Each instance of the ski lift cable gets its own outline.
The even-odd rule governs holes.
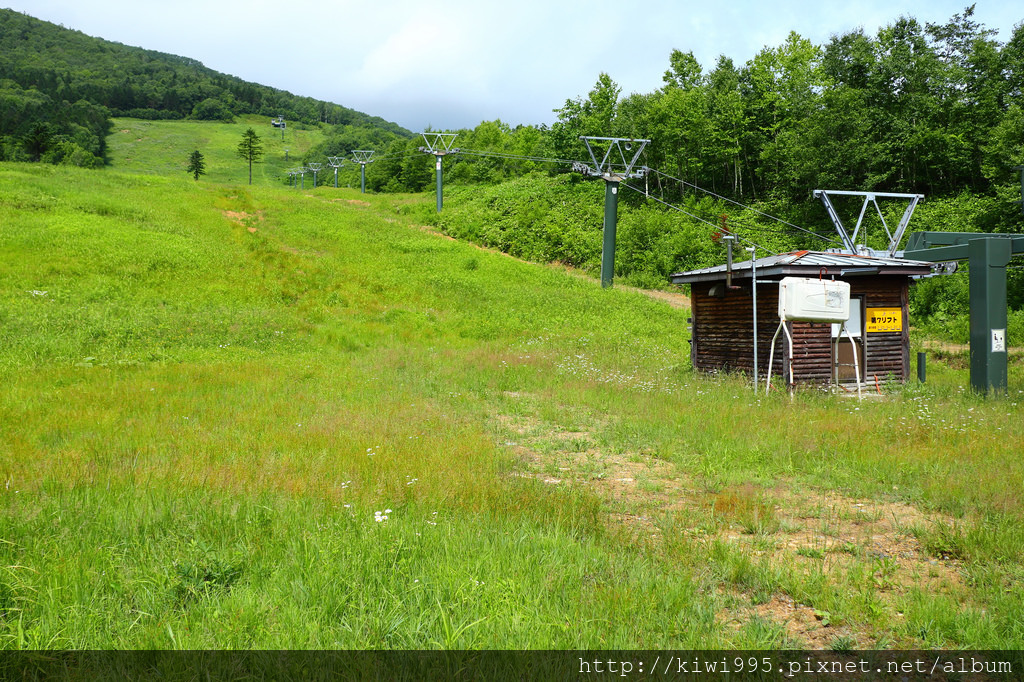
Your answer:
[[[753,231],[761,233],[767,232],[776,235],[792,236],[794,231],[781,226],[777,226],[769,224],[755,223],[748,222],[741,217],[731,216],[731,224]],[[636,190],[643,194],[647,197],[664,204],[667,203],[662,200],[652,195],[647,191]],[[691,213],[686,214],[699,219],[708,224],[714,224],[705,219]],[[691,209],[701,212],[706,212],[706,209],[698,208]],[[756,244],[754,244],[760,248],[766,248]]]
[[[842,246],[842,243],[834,239],[820,235],[812,231],[789,222],[783,219],[776,217],[754,208],[696,185],[653,168],[649,168],[649,170],[669,179],[674,180],[695,189],[706,193],[716,198],[733,204],[779,222],[797,230],[811,235],[823,240]]]
[[[691,213],[679,207],[651,195],[641,189],[632,186],[627,183],[622,183],[625,187],[654,200],[674,210],[690,217],[698,221],[717,229],[718,225],[705,219]],[[730,233],[739,240],[756,247],[761,250],[773,255],[782,255],[758,244],[752,240],[734,232]]]
[[[460,149],[460,153],[464,153],[479,156],[489,156],[514,160],[525,160],[541,162],[547,162],[563,164],[572,164],[576,161],[549,157],[532,156],[515,154],[507,152],[497,152],[484,150],[464,149]]]

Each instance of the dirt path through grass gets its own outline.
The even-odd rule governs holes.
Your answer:
[[[609,526],[655,548],[665,542],[689,544],[693,553],[708,557],[708,570],[723,574],[719,595],[725,605],[716,617],[725,627],[739,629],[756,620],[784,630],[791,646],[810,649],[881,648],[895,645],[870,619],[857,620],[834,613],[798,592],[800,584],[826,582],[853,601],[872,601],[868,609],[885,610],[889,622],[900,623],[904,603],[916,593],[942,594],[959,601],[968,598],[958,557],[928,551],[919,538],[924,530],[938,526],[954,527],[954,519],[895,501],[849,497],[836,492],[808,489],[783,480],[770,488],[752,484],[711,487],[676,464],[642,453],[610,454],[597,445],[601,423],[589,430],[567,429],[521,413],[496,415],[492,426],[518,459],[517,476],[533,478],[551,486],[584,486],[602,498]],[[755,566],[782,576],[771,590],[737,572],[737,566]],[[529,400],[529,396],[510,394],[511,400]]]

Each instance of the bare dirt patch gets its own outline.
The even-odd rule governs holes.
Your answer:
[[[921,530],[954,523],[951,517],[923,511],[905,502],[853,497],[783,482],[770,489],[748,483],[711,491],[674,464],[643,453],[607,453],[597,445],[603,425],[597,421],[588,429],[549,423],[525,409],[493,416],[492,425],[502,442],[519,460],[517,476],[531,477],[548,485],[586,485],[605,500],[609,525],[657,541],[668,528],[681,533],[698,548],[723,541],[756,562],[785,568],[809,579],[824,574],[830,582],[871,590],[895,622],[902,617],[898,605],[912,590],[958,596],[967,594],[959,560],[931,556],[916,536]],[[768,599],[729,585],[739,596],[717,615],[721,623],[737,629],[756,617],[782,627],[791,642],[809,649],[830,649],[838,643],[867,648],[879,642],[868,625],[839,621],[779,591]],[[527,409],[530,396],[511,394],[506,396]]]
[[[249,213],[242,211],[234,211],[226,210],[221,213],[231,221],[247,229],[250,233],[254,233],[258,231],[256,225],[263,222],[265,218],[262,211],[258,211],[254,214]]]
[[[657,290],[637,289],[635,290],[653,299],[668,303],[672,308],[690,310],[690,297],[682,293]]]
[[[783,626],[788,643],[810,650],[827,650],[832,648],[838,639],[844,638],[857,642],[858,634],[848,626],[833,627],[830,615],[798,602],[786,595],[775,595],[768,602],[736,607],[724,610],[718,614],[718,620],[728,627],[738,630],[753,618],[757,618]]]

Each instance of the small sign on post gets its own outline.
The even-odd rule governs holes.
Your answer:
[[[868,308],[865,330],[868,333],[901,332],[903,328],[902,312],[902,308]]]
[[[1005,353],[1006,351],[1005,329],[992,329],[992,353]]]

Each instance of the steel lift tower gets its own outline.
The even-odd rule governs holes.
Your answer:
[[[333,156],[328,158],[328,163],[334,170],[334,187],[337,188],[338,186],[338,169],[343,165],[344,161],[341,157]]]
[[[355,163],[359,163],[361,168],[361,193],[365,193],[366,178],[365,173],[367,164],[373,161],[374,150],[352,150],[353,159],[351,160]]]
[[[318,171],[322,169],[322,163],[308,163],[309,170],[313,171],[313,187],[316,188],[317,184],[317,175]]]
[[[606,183],[601,274],[601,287],[609,287],[613,285],[617,218],[617,199],[619,184],[626,179],[643,177],[646,173],[646,168],[633,169],[641,153],[650,140],[644,139],[597,137],[589,137],[581,136],[591,157],[592,166],[581,162],[574,162],[573,170],[587,176],[601,177]],[[598,162],[598,156],[604,148],[603,157]]]
[[[422,152],[432,154],[436,157],[436,180],[437,212],[441,213],[443,200],[442,175],[442,158],[446,155],[452,153],[458,153],[460,150],[451,146],[458,133],[445,133],[423,132],[421,134],[427,146],[418,148]]]

